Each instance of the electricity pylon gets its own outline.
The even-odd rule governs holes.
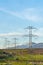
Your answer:
[[[5,42],[4,46],[6,49],[7,45],[7,38],[5,38]]]
[[[14,39],[14,46],[16,50],[16,48],[17,38],[16,37],[12,39]]]
[[[5,48],[6,46],[8,50],[9,49],[9,45],[10,41],[6,38],[5,39]]]
[[[24,28],[29,30],[29,34],[24,36],[28,37],[27,36],[29,37],[29,48],[32,48],[32,37],[35,37],[37,35],[33,35],[32,32],[33,29],[37,29],[31,26],[27,26],[29,27]]]
[[[9,48],[10,40],[9,42],[9,40],[7,41],[8,45],[8,50]]]

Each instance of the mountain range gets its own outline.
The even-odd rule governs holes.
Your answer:
[[[32,48],[43,48],[43,43],[32,43]],[[16,49],[22,49],[29,48],[29,45],[25,44],[26,45],[20,45],[16,46]],[[9,49],[15,49],[15,47],[9,47]]]

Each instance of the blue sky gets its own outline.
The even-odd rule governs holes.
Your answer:
[[[27,33],[29,32],[24,31],[24,28],[30,25],[34,26],[35,27],[39,29],[35,32],[37,33],[34,32],[34,34],[40,35],[38,36],[40,37],[36,40],[35,41],[36,42],[43,42],[43,0],[0,0],[0,36],[4,36],[11,35],[9,36],[14,35],[18,34],[16,35]],[[1,37],[0,38],[1,48],[3,44],[3,41]],[[32,40],[34,41],[34,39]]]

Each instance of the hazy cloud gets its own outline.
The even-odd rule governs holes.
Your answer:
[[[0,8],[0,11],[7,13],[10,15],[15,16],[22,19],[27,20],[33,21],[34,22],[38,22],[43,21],[43,9],[33,8],[29,8],[19,12],[15,12],[7,10],[3,8]]]
[[[20,36],[24,34],[19,32],[15,32],[13,33],[8,33],[0,34],[0,38],[2,36]]]
[[[22,15],[25,19],[30,20],[34,22],[38,22],[43,20],[43,10],[42,9],[34,8],[27,8],[29,9],[25,9],[22,13]]]

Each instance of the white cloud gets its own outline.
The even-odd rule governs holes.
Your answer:
[[[33,34],[38,36],[35,37],[36,39],[35,43],[36,42],[43,42],[43,28],[39,28],[37,31],[33,31]]]
[[[0,11],[4,12],[12,16],[15,16],[19,18],[23,18],[22,17],[20,14],[20,13],[7,10],[3,8],[0,8]]]
[[[37,32],[37,33],[39,37],[43,37],[43,28],[40,28]]]
[[[28,30],[24,31],[19,32],[21,31],[16,32],[12,32],[0,34],[0,38],[2,36],[22,36],[26,34],[28,34]],[[38,29],[40,30],[34,31],[33,32],[34,35],[38,35],[39,37],[43,37],[43,28]]]
[[[15,33],[10,33],[0,34],[0,38],[2,36],[20,36],[24,34],[19,32],[13,32]]]
[[[0,11],[7,13],[10,15],[15,16],[22,19],[27,20],[29,20],[35,22],[43,21],[43,9],[35,8],[29,8],[19,12],[15,12],[7,10],[3,8],[0,8]]]
[[[38,22],[43,20],[43,15],[42,17],[43,12],[42,8],[41,10],[36,8],[27,8],[29,9],[25,9],[22,13],[22,15],[25,19],[30,20],[34,22]]]

